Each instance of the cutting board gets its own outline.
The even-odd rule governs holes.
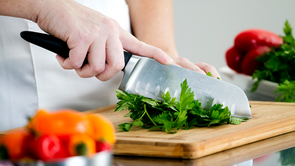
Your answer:
[[[123,132],[118,129],[119,124],[132,121],[132,120],[123,116],[129,111],[115,112],[114,113],[115,105],[110,106],[88,111],[85,113],[98,113],[103,115],[109,119],[113,123],[116,128],[116,133],[117,141],[114,147],[114,154],[117,155],[142,156],[157,157],[173,158],[194,159],[222,151],[257,141],[290,132],[295,130],[295,104],[289,103],[267,102],[250,102],[252,113],[252,119],[249,120],[238,125],[224,125],[212,127],[196,127],[189,130],[180,130],[174,134],[169,134],[159,131],[148,131],[148,129],[143,129],[139,127],[134,127],[128,132]]]
[[[234,166],[232,165],[240,166],[244,165],[240,163],[247,161],[276,153],[279,151],[284,150],[291,148],[295,148],[295,131],[266,139],[234,148],[220,152],[210,155],[195,159],[190,160],[182,159],[163,158],[145,157],[123,156],[114,156],[113,162],[115,166],[139,166],[137,165],[144,166]],[[276,162],[276,158],[274,161]]]

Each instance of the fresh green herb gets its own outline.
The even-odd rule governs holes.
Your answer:
[[[117,90],[117,98],[120,100],[117,104],[115,111],[129,110],[130,112],[125,115],[125,117],[130,117],[134,122],[120,124],[118,128],[125,132],[130,130],[132,126],[141,126],[142,128],[149,129],[149,131],[160,130],[164,131],[168,133],[174,133],[180,129],[185,129],[187,130],[195,126],[199,127],[226,124],[239,124],[247,120],[243,118],[231,117],[231,113],[227,107],[225,107],[221,104],[216,104],[212,106],[209,110],[205,110],[201,107],[201,103],[197,100],[194,99],[194,94],[189,87],[186,78],[181,85],[181,91],[179,101],[176,101],[176,97],[172,98],[168,90],[163,96],[164,101],[161,101],[140,96]]]
[[[284,29],[285,36],[281,36],[284,40],[283,44],[278,47],[273,47],[270,52],[267,52],[263,55],[256,58],[256,60],[263,63],[263,66],[259,66],[257,70],[256,69],[252,76],[252,79],[256,79],[256,81],[253,85],[251,91],[255,91],[258,87],[261,80],[268,80],[279,84],[275,93],[283,93],[275,100],[278,101],[291,102],[295,102],[295,92],[294,94],[295,80],[295,40],[292,34],[292,29],[288,21],[286,21]]]
[[[283,150],[278,153],[280,153],[279,162],[281,162],[281,165],[288,166],[286,165],[291,166],[295,166],[295,147],[291,148],[288,149],[284,150]]]
[[[278,86],[276,91],[274,92],[277,93],[283,93],[275,99],[277,100],[275,101],[282,101],[291,102],[295,102],[295,81],[288,82],[290,81],[286,80],[282,83],[278,85],[280,86]]]
[[[208,76],[213,77],[211,73],[212,72],[209,72],[205,74]]]
[[[214,76],[210,73],[212,72],[209,72],[205,74],[208,76],[212,77]],[[218,80],[220,80],[220,77],[217,77]]]

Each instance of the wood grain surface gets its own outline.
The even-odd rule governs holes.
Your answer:
[[[158,158],[145,157],[123,156],[114,156],[114,160],[113,162],[115,166],[135,166],[139,165],[144,166],[230,166],[266,155],[272,154],[276,152],[290,148],[295,147],[295,131],[288,133],[266,139],[248,144],[216,153],[211,155],[206,156],[195,159],[188,160],[184,159]]]
[[[103,115],[113,122],[116,128],[117,142],[114,147],[114,155],[120,155],[139,156],[158,157],[173,158],[194,159],[209,155],[264,139],[290,132],[295,130],[295,104],[288,103],[266,102],[250,102],[252,109],[252,119],[239,125],[224,125],[212,127],[194,128],[187,130],[180,130],[174,134],[169,134],[159,131],[154,131],[150,132],[146,129],[143,129],[139,127],[134,127],[128,132],[122,132],[118,130],[118,124],[132,121],[132,120],[123,116],[129,111],[114,112],[115,105],[88,111],[85,113],[98,113]]]

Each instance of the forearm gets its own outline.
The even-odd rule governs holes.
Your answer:
[[[166,52],[169,56],[174,57],[178,57],[176,49],[174,35],[174,31],[173,8],[171,0],[126,0],[129,7],[130,12],[130,16],[132,28],[134,35],[140,40],[148,44],[152,45],[161,49]]]
[[[0,15],[16,17],[28,19],[34,21],[37,19],[37,14],[40,9],[38,9],[38,5],[43,1],[40,2],[39,0],[0,0]]]

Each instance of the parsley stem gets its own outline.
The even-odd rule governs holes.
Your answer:
[[[144,104],[144,110],[147,115],[154,125],[157,126],[148,113],[146,109],[146,104]]]
[[[141,119],[146,113],[145,111],[143,114],[139,119]]]
[[[144,112],[141,117],[133,121],[140,120],[141,120],[144,115],[147,113],[145,112]]]

